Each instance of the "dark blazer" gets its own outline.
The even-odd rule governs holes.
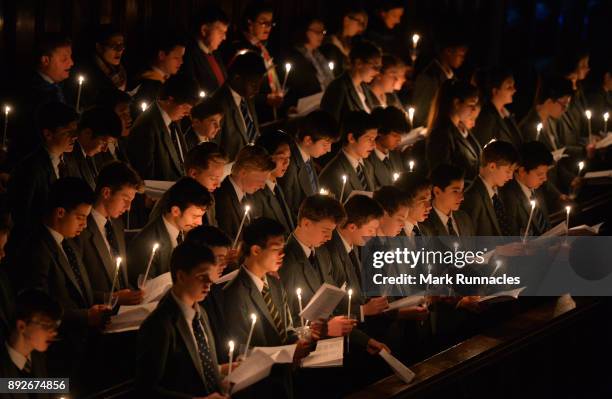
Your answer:
[[[339,123],[343,121],[345,116],[351,111],[365,110],[352,81],[349,73],[345,72],[331,82],[325,91],[321,101],[320,108],[330,113]],[[367,91],[366,84],[362,82],[362,87],[365,94]],[[366,101],[370,111],[374,105],[368,102],[366,97]]]
[[[324,57],[330,61],[334,63],[335,67],[333,72],[336,77],[341,75],[349,66],[350,62],[349,58],[331,41],[333,35],[328,35],[325,40],[325,42],[321,45],[320,50]]]
[[[351,300],[352,309],[357,309],[367,301],[362,292],[361,275],[361,264],[360,259],[358,265],[353,264],[350,257],[345,248],[341,238],[337,230],[335,230],[331,239],[324,245],[329,254],[331,262],[331,272],[336,286],[340,287],[345,283],[347,288],[353,288],[353,293]],[[347,300],[343,300],[341,305],[343,309],[347,309]]]
[[[185,141],[187,148],[187,152],[194,148],[195,147],[200,144],[200,140],[196,133],[195,132],[190,126],[187,131],[186,131],[184,135]]]
[[[212,70],[211,65],[203,51],[199,47],[196,41],[192,40],[188,45],[185,53],[184,62],[178,74],[183,74],[195,82],[200,90],[204,90],[207,93],[212,93],[220,87],[220,84]],[[222,73],[225,79],[227,75],[225,66],[221,58],[214,51],[213,56],[217,62]]]
[[[277,221],[282,224],[285,229],[287,236],[295,227],[294,219],[292,213],[287,204],[281,187],[280,196],[278,196],[267,186],[253,194],[253,206],[254,210],[253,215],[257,215],[257,217],[266,217]]]
[[[434,98],[439,88],[443,82],[447,80],[447,76],[441,68],[439,63],[435,58],[416,78],[413,98],[413,102],[415,109],[414,122],[414,126],[419,126],[426,125],[430,109]]]
[[[327,189],[336,196],[339,200],[341,196],[343,182],[341,177],[346,174],[347,180],[342,197],[344,202],[347,200],[351,192],[355,190],[368,191],[374,191],[377,187],[375,183],[374,174],[372,167],[369,163],[364,160],[363,167],[364,174],[369,187],[363,187],[359,179],[355,170],[342,150],[326,165],[319,176],[321,185]]]
[[[114,85],[112,81],[99,67],[95,60],[96,55],[91,55],[76,65],[71,70],[71,75],[67,81],[65,93],[69,104],[76,107],[76,100],[78,92],[78,75],[83,75],[86,79],[82,86],[80,102],[80,109],[81,111],[96,104],[100,93],[106,92],[115,89],[120,89]]]
[[[423,222],[419,224],[419,227],[424,227],[424,230],[429,232],[431,236],[449,236],[446,225],[443,224],[433,207],[427,219]],[[471,220],[468,214],[462,210],[452,211],[458,231],[457,232],[460,237],[467,237],[474,236],[474,228]]]
[[[502,232],[497,219],[493,206],[491,198],[490,198],[486,187],[480,178],[476,178],[472,184],[465,193],[465,198],[462,204],[461,209],[465,211],[470,217],[473,223],[475,230],[475,235],[482,236],[501,236]]]
[[[230,160],[234,160],[240,149],[249,144],[246,132],[246,128],[240,110],[236,104],[230,90],[229,84],[227,83],[213,94],[214,100],[222,104],[224,111],[222,127],[220,133],[216,136],[215,141],[228,155]],[[258,117],[255,109],[253,99],[246,99],[247,105],[250,115],[253,120],[258,137],[259,133]]]
[[[110,150],[104,151],[97,154],[93,157],[98,172],[107,164],[114,161],[120,161],[125,163],[130,164],[126,149],[127,145],[127,141],[126,137],[121,137],[116,141],[115,150],[115,154],[111,153]]]
[[[483,106],[473,129],[473,134],[478,140],[481,146],[484,146],[493,139],[504,141],[511,143],[517,150],[524,141],[522,134],[515,120],[513,115],[503,119],[491,101],[487,101]]]
[[[95,190],[95,184],[98,171],[92,158],[85,155],[79,143],[75,141],[73,151],[64,155],[64,159],[66,163],[67,176],[83,179],[89,186],[93,190]]]
[[[47,371],[45,355],[42,353],[35,351],[31,352],[31,374],[26,375],[20,370],[17,367],[12,361],[5,345],[5,339],[0,342],[0,375],[4,378],[8,378],[17,379],[26,377],[29,378],[46,378],[50,376]],[[40,398],[50,398],[52,395],[44,394],[23,394],[25,393],[14,394],[4,393],[2,397],[6,399],[17,399]]]
[[[80,245],[83,256],[83,261],[87,266],[87,270],[94,294],[94,297],[99,304],[104,300],[104,294],[110,292],[116,271],[116,259],[112,257],[104,241],[105,231],[100,231],[91,213],[88,217],[86,229],[77,237],[76,242]],[[122,261],[120,268],[122,279],[119,277],[115,287],[117,289],[129,288],[121,283],[122,281],[128,283],[128,278],[127,271],[129,268],[127,263],[125,238],[123,224],[120,219],[113,219],[111,222],[114,234],[118,242],[120,254]]]
[[[387,185],[392,185],[393,181],[393,173],[401,173],[405,171],[405,169],[401,154],[399,151],[390,151],[388,155],[392,169],[390,171],[385,164],[378,157],[374,151],[372,152],[365,162],[369,163],[373,170],[376,189]]]
[[[386,105],[383,105],[378,98],[372,91],[368,84],[366,92],[366,97],[368,101],[372,106],[373,108],[382,107],[393,106],[401,110],[405,110],[399,98],[395,92],[385,94],[386,101]]]
[[[288,53],[286,58],[292,65],[294,71],[301,71],[298,73],[290,73],[288,77],[286,86],[288,91],[285,97],[285,105],[290,106],[295,106],[300,98],[316,94],[323,91],[323,89],[317,77],[317,70],[310,60],[306,58],[300,49],[293,47]]]
[[[159,244],[149,272],[148,278],[154,278],[169,271],[171,254],[173,249],[170,237],[168,233],[161,215],[149,222],[130,242],[128,249],[128,257],[130,266],[128,270],[129,281],[132,286],[137,287],[138,276],[146,272],[147,265],[154,243]]]
[[[317,190],[313,190],[311,184],[309,175],[297,144],[291,144],[291,159],[288,168],[283,177],[278,179],[278,183],[282,188],[288,205],[292,212],[294,218],[297,218],[297,214],[302,201],[307,197],[318,193],[319,185],[317,173],[313,162],[313,169]]]
[[[514,178],[503,186],[500,190],[500,194],[502,199],[509,224],[513,235],[522,236],[529,220],[529,215],[531,211],[531,205],[518,183]],[[549,220],[546,202],[540,190],[536,190],[535,195],[537,203],[531,222],[529,235],[539,236],[551,228]]]
[[[6,265],[1,265],[0,268],[0,339],[8,337],[8,335],[15,311],[15,295],[14,290],[8,275],[5,270]]]
[[[138,336],[138,352],[136,364],[136,388],[143,396],[165,398],[187,398],[207,396],[213,392],[207,391],[205,378],[199,354],[190,328],[172,294],[168,292],[162,299],[157,307],[141,325]],[[202,318],[202,326],[206,335],[212,362],[212,367],[216,375],[215,385],[219,387],[220,379],[218,372],[217,356],[214,337],[206,313],[203,308],[198,305],[198,311]]]
[[[127,152],[132,165],[143,179],[170,181],[175,181],[184,175],[184,166],[179,154],[173,143],[170,130],[165,124],[157,102],[139,116],[134,123],[127,141]],[[178,137],[185,156],[187,148],[183,136],[179,131]],[[181,130],[178,122],[177,129]]]
[[[448,121],[431,130],[427,138],[427,162],[430,171],[434,170],[439,164],[446,163],[460,168],[465,171],[465,179],[472,182],[478,174],[480,154],[482,150],[480,145],[470,132],[465,139],[455,125]]]
[[[215,206],[216,218],[218,223],[218,227],[227,234],[231,238],[235,237],[238,232],[239,227],[245,212],[244,207],[238,202],[238,198],[233,186],[228,177],[223,180],[220,187],[215,192]],[[253,195],[245,194],[243,201],[251,205],[252,211],[255,211],[253,205]],[[250,222],[251,216],[247,216],[246,225]]]

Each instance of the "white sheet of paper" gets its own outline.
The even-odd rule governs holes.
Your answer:
[[[150,197],[154,199],[160,199],[163,195],[175,182],[171,181],[147,180],[145,180],[145,194]]]
[[[239,271],[239,269],[237,269],[233,271],[222,276],[216,281],[215,280],[214,284],[222,284],[227,282],[233,280],[238,273]]]
[[[230,383],[234,384],[231,389],[231,393],[236,393],[254,384],[267,377],[270,373],[274,361],[269,356],[262,352],[254,353],[241,363],[239,367],[233,370],[229,379]]]
[[[422,138],[427,135],[427,128],[420,126],[422,127],[417,127],[411,130],[410,132],[403,134],[399,145],[400,148],[403,148],[409,145],[413,144],[418,141]]]
[[[300,315],[307,320],[327,319],[340,302],[342,298],[346,296],[346,292],[341,289],[329,284],[325,283],[317,290],[315,294],[304,308]]]
[[[590,232],[594,234],[599,234],[599,231],[604,222],[591,226],[585,225],[581,225],[573,227],[568,230],[573,231],[585,230]]]
[[[605,148],[611,145],[612,145],[612,133],[608,133],[606,136],[595,144],[595,148],[598,149]]]
[[[115,333],[136,330],[138,330],[142,323],[157,306],[159,302],[151,302],[149,303],[144,303],[139,305],[127,306],[120,306],[117,315],[111,316],[111,324],[108,329],[103,332],[108,333]]]
[[[172,285],[172,280],[170,272],[167,272],[152,279],[147,282],[144,288],[145,293],[143,303],[147,303],[158,300],[161,298]]]
[[[305,97],[300,98],[297,103],[297,116],[301,116],[306,114],[319,108],[321,100],[323,96],[323,91],[315,94]]]
[[[543,238],[550,237],[561,236],[565,234],[567,229],[565,220],[544,233],[536,239],[536,241]]]
[[[416,306],[420,304],[425,302],[425,297],[422,295],[411,295],[395,301],[389,303],[389,307],[384,311],[390,311],[396,309],[413,306]]]
[[[290,345],[271,347],[255,347],[251,353],[262,352],[269,356],[275,363],[292,363],[297,344],[292,344],[294,345]]]
[[[409,384],[411,383],[415,376],[415,373],[407,367],[396,358],[390,354],[390,353],[383,349],[378,353],[387,363],[394,372],[398,378],[400,378],[404,383]]]
[[[338,337],[336,338],[326,339],[317,341],[317,345],[315,350],[302,360],[302,367],[307,368],[336,367],[343,366],[344,337]]]
[[[551,152],[553,156],[555,162],[556,162],[563,158],[568,157],[568,155],[564,153],[566,149],[565,147],[564,147],[557,150]]]
[[[513,299],[517,299],[521,292],[527,287],[522,287],[514,289],[503,291],[498,292],[491,295],[486,296],[482,297],[478,300],[479,303],[486,302],[494,303],[495,302],[508,300]]]
[[[612,177],[612,170],[606,170],[602,171],[598,171],[588,172],[584,175],[583,179],[601,178]]]

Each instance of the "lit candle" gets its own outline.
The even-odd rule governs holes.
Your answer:
[[[536,136],[536,140],[539,140],[540,135],[543,128],[543,124],[541,122],[537,124],[536,128],[537,132]]]
[[[142,111],[142,112],[146,111],[147,107],[148,109],[148,105],[145,101],[141,102],[140,107]]]
[[[301,326],[304,327],[304,319],[301,314],[303,310],[302,305],[302,298],[301,294],[302,292],[301,288],[297,288],[296,293],[298,298],[298,302],[300,315]]]
[[[416,49],[419,41],[420,39],[420,37],[417,33],[413,34],[412,39],[413,49]]]
[[[396,172],[394,173],[393,174],[393,182],[397,181],[399,179],[400,175],[400,174]]]
[[[529,216],[528,221],[525,232],[523,238],[523,243],[525,243],[528,235],[529,230],[533,215],[536,204],[536,202],[535,200],[531,200],[530,202],[531,206],[531,210]]]
[[[591,120],[592,114],[590,110],[586,110],[585,113],[587,119],[588,129],[588,144],[592,143],[591,142],[592,133],[591,124]]]
[[[285,93],[285,90],[288,77],[290,72],[292,68],[292,64],[290,63],[285,63],[285,75],[283,81],[282,88],[282,92]]]
[[[244,210],[245,208],[245,211],[239,227],[239,229],[235,237],[232,247],[234,249],[236,248],[238,241],[246,219],[250,210],[250,206],[249,205],[245,205]]]
[[[409,172],[411,172],[412,173],[414,168],[415,162],[416,161],[410,160],[409,163]]]
[[[332,61],[331,60],[328,64],[329,69],[333,72],[335,67],[335,63]]]
[[[229,352],[228,358],[229,356],[228,373],[227,377],[229,381],[229,379],[231,375],[232,369],[233,358],[234,348],[234,341],[231,340],[228,342]]]
[[[579,171],[578,176],[580,176],[581,172],[583,169],[585,165],[584,161],[580,161],[579,163],[578,161],[578,167]]]
[[[323,188],[321,188],[319,192],[319,194],[324,195],[328,195],[329,193],[329,191],[327,189]]]
[[[159,247],[159,243],[154,243],[150,256],[148,260],[147,266],[142,283],[141,289],[146,283],[149,272],[154,258],[156,252]]]
[[[607,134],[607,125],[609,117],[609,112],[605,112],[603,115],[604,123],[604,134]]]
[[[112,296],[117,282],[120,265],[122,261],[122,257],[117,257],[116,260],[116,268],[113,280],[111,287],[108,303],[108,306],[111,307],[112,303]]]
[[[569,233],[569,224],[571,207],[567,206],[565,207],[566,211],[566,237]]]
[[[257,316],[254,312],[250,315],[252,322],[251,327],[248,336],[245,349],[244,352],[244,358],[246,359],[248,352],[248,350],[254,329],[257,320]]]
[[[199,93],[199,97],[201,98],[205,98],[206,96],[206,92],[204,91],[200,91]]]
[[[6,141],[8,126],[8,116],[11,111],[11,106],[9,105],[5,105],[4,110],[4,117],[5,115],[4,122],[4,127],[2,143],[2,149],[6,149]]]
[[[340,197],[340,201],[342,204],[344,192],[345,190],[345,186],[347,181],[347,177],[346,175],[342,175],[341,180],[342,178],[342,187]]]
[[[348,305],[347,318],[350,318],[351,316],[351,300],[353,292],[353,290],[352,289],[348,289],[347,294],[348,292]]]
[[[408,116],[411,130],[413,127],[413,121],[415,110],[415,108],[413,107],[409,107],[408,110]]]
[[[80,110],[80,101],[82,89],[83,84],[85,79],[83,75],[79,75],[78,78],[78,86],[76,104],[76,111],[79,112]]]

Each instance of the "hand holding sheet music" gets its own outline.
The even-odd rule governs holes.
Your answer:
[[[346,295],[345,291],[330,284],[324,283],[317,291],[308,304],[304,308],[300,315],[302,317],[306,320],[311,320],[326,319],[329,317],[340,302]]]

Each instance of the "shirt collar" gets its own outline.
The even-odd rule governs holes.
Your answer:
[[[228,86],[233,99],[237,107],[240,108],[240,104],[242,100],[243,99],[241,95],[232,89],[231,86]]]
[[[306,258],[309,258],[311,253],[313,250],[313,249],[307,246],[298,239],[296,235],[294,235],[294,237],[303,250],[305,255],[306,255]]]
[[[515,179],[519,185],[522,191],[528,200],[531,200],[532,198],[533,191],[526,186],[522,183],[519,180]]]
[[[238,199],[238,202],[241,203],[245,195],[245,194],[236,183],[231,175],[229,175],[228,178],[234,189]]]
[[[52,80],[49,76],[39,71],[38,73],[41,77],[42,79],[51,84],[56,84],[56,82]]]
[[[347,253],[348,253],[353,250],[353,245],[349,244],[340,232],[341,231],[338,231],[338,235],[340,238]]]
[[[8,342],[5,342],[5,346],[9,355],[10,358],[13,363],[19,370],[23,370],[27,362],[28,358],[10,346]]]
[[[157,67],[156,66],[152,66],[151,69],[161,75],[164,81],[168,79],[169,78],[169,74],[163,71]]]
[[[266,186],[274,193],[275,187],[277,183],[274,182],[268,179],[268,180],[265,181]]]
[[[486,188],[490,198],[492,199],[492,198],[496,193],[497,195],[497,190],[490,186],[482,176],[479,176],[485,187]]]
[[[499,113],[502,118],[506,118],[510,116],[510,113],[506,107],[502,107],[501,110],[498,111]]]
[[[413,232],[415,225],[410,222],[406,221],[404,227],[404,229],[406,236],[411,237],[412,237],[414,233]]]
[[[310,155],[305,152],[298,143],[297,147],[304,162],[305,163],[309,161],[311,157],[310,156]]]
[[[48,230],[57,244],[61,247],[62,243],[64,239],[64,236],[55,230],[48,226],[45,226]]]
[[[92,216],[100,231],[103,232],[105,231],[105,226],[107,220],[109,220],[94,208],[92,208],[91,213]]]
[[[381,151],[377,148],[374,148],[374,152],[380,161],[384,161],[384,159],[389,157],[389,154],[386,154]]]
[[[362,161],[356,159],[350,155],[343,149],[344,150],[342,150],[345,156],[353,168],[354,169],[356,170],[358,166],[362,164]]]
[[[199,135],[201,134],[196,133],[196,135],[198,139],[199,143],[209,142],[210,141],[208,137],[204,136]]]
[[[168,222],[164,216],[161,217],[163,221],[170,238],[172,245],[173,249],[174,248],[178,245],[178,240],[177,240],[179,233],[180,235],[180,230],[174,225],[172,223]]]
[[[178,298],[172,290],[169,291],[179,307],[180,310],[188,324],[189,326],[193,322],[194,318],[198,312],[196,310],[194,307],[190,307]]]
[[[243,268],[252,280],[259,292],[262,292],[264,285],[267,281],[265,276],[265,274],[263,279],[260,278],[254,274],[245,266],[243,266]]]
[[[437,58],[433,60],[440,66],[440,68],[448,79],[452,79],[454,76],[454,72],[453,70],[446,67],[445,67]]]
[[[434,205],[433,208],[436,213],[440,219],[443,225],[446,226],[449,218],[452,218],[452,211],[450,216],[445,214],[437,208]]]
[[[172,123],[172,119],[170,117],[163,109],[158,103],[157,105],[158,107],[163,120],[166,127],[170,127],[168,126]]]
[[[212,51],[204,44],[202,40],[198,40],[197,43],[199,48],[207,55],[213,54],[212,53]]]

